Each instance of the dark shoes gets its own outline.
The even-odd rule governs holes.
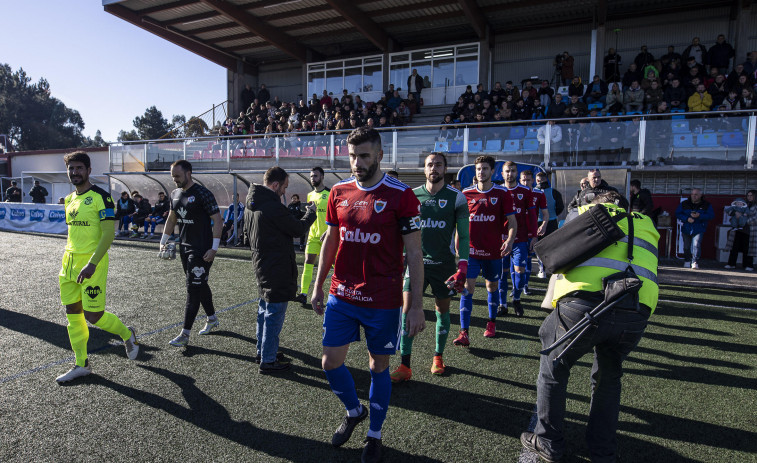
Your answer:
[[[309,305],[307,299],[307,295],[303,293],[299,293],[293,300],[293,301],[301,304],[307,308],[309,307]]]
[[[361,462],[364,463],[376,463],[381,461],[382,453],[382,440],[371,437],[367,437],[364,441],[364,448],[362,453]]]
[[[356,426],[368,417],[368,411],[367,406],[361,405],[362,409],[359,415],[354,417],[345,416],[342,422],[332,436],[332,445],[335,447],[340,447],[349,440]],[[365,459],[365,449],[363,455]],[[379,444],[380,446],[380,439]]]
[[[520,300],[514,300],[513,303],[513,308],[514,312],[517,317],[523,317],[524,313],[524,311]]]
[[[282,372],[288,370],[291,366],[291,362],[282,362],[277,361],[270,363],[261,363],[259,369],[259,374],[273,374]]]
[[[508,307],[506,303],[499,305],[497,311],[497,316],[499,317],[506,316],[508,312]]]
[[[533,453],[537,454],[540,458],[548,463],[555,463],[560,461],[562,459],[559,457],[554,457],[550,454],[542,447],[537,436],[532,432],[523,432],[520,437],[521,442],[524,448],[528,450]]]
[[[280,351],[278,351],[276,355],[276,360],[277,362],[281,362],[284,358],[284,354]],[[255,364],[260,364],[262,359],[260,354],[257,354],[254,359]]]

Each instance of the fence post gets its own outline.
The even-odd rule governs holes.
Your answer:
[[[226,142],[226,156],[227,166],[227,170],[230,170],[230,139],[227,139]]]
[[[468,126],[465,126],[464,130],[463,139],[463,166],[468,164],[468,157],[469,135],[469,131]]]
[[[639,131],[639,137],[638,160],[638,168],[643,170],[644,166],[645,152],[646,130],[646,119],[642,118],[640,122]]]
[[[392,130],[392,161],[393,169],[397,170],[397,152],[398,134],[396,130]]]
[[[545,129],[545,134],[544,139],[545,137],[544,150],[544,158],[543,162],[546,170],[550,168],[551,156],[551,130],[553,126],[546,122]]]
[[[757,116],[753,113],[749,116],[748,125],[748,129],[746,151],[746,159],[747,163],[746,165],[747,169],[751,169],[752,167],[753,160],[755,148],[755,135],[757,128]]]
[[[187,147],[187,142],[185,139],[183,142],[183,159],[186,160],[187,156],[186,145]]]
[[[280,147],[279,140],[279,136],[275,137],[275,154],[276,166],[280,165],[279,164],[279,145]]]
[[[330,164],[332,169],[334,168],[335,160],[335,137],[333,131],[329,136],[330,143],[329,146],[329,156]]]

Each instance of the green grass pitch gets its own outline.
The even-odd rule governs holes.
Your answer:
[[[257,291],[247,250],[222,250],[211,271],[211,285],[222,327],[206,338],[195,334],[205,323],[198,319],[188,349],[175,349],[166,343],[179,332],[185,298],[184,276],[179,261],[158,260],[156,244],[115,244],[111,251],[106,308],[137,329],[142,347],[139,359],[131,363],[114,337],[91,326],[89,345],[93,374],[67,386],[58,386],[53,378],[70,367],[72,354],[58,297],[58,270],[65,240],[57,237],[0,233],[0,256],[4,269],[0,274],[0,462],[121,461],[272,461],[327,462],[358,461],[368,422],[361,424],[350,442],[340,449],[330,447],[330,437],[345,410],[330,390],[320,366],[321,317],[290,302],[280,346],[294,367],[280,376],[261,376],[254,362]],[[620,461],[673,462],[757,461],[757,314],[754,293],[662,285],[659,305],[638,348],[626,361],[618,437]],[[424,298],[428,328],[414,343],[412,381],[394,386],[384,436],[386,462],[463,461],[517,461],[521,452],[520,434],[528,425],[534,409],[538,356],[537,330],[546,313],[538,308],[545,282],[533,278],[534,295],[525,297],[526,318],[500,318],[496,339],[483,338],[486,315],[484,288],[477,288],[472,322],[470,350],[447,345],[445,357],[449,373],[435,377],[428,372],[434,348],[432,298]],[[573,369],[567,405],[567,462],[589,461],[584,435],[590,395],[589,376],[591,358],[587,356]],[[364,343],[354,343],[347,360],[363,403],[367,402],[370,380]],[[458,302],[453,300],[452,331],[458,330]]]

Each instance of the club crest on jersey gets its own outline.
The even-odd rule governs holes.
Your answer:
[[[498,199],[497,197],[492,197],[490,200],[492,205],[495,205],[497,203]]]
[[[521,200],[523,199],[523,194],[517,194],[518,199]]]
[[[380,213],[384,210],[387,203],[386,201],[382,200],[376,200],[374,203],[374,209],[376,213]]]
[[[193,203],[195,201],[195,197],[194,196],[190,196],[187,198],[187,202],[189,203]]]
[[[447,202],[447,200],[445,199],[440,199],[438,202],[440,208],[444,208],[446,206]]]
[[[90,195],[90,197],[87,197],[84,202],[85,205],[89,205],[92,204],[93,199]]]

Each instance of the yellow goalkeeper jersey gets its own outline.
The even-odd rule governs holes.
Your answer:
[[[313,191],[309,192],[307,196],[307,203],[313,202],[316,205],[317,219],[310,228],[308,240],[319,240],[321,235],[327,230],[326,219],[327,206],[330,189],[326,186],[321,192]]]
[[[100,222],[104,220],[115,220],[115,206],[110,194],[101,188],[94,185],[84,193],[79,194],[75,191],[68,195],[65,199],[66,222],[68,226],[68,236],[65,251],[71,253],[91,253],[95,251],[102,235]]]

